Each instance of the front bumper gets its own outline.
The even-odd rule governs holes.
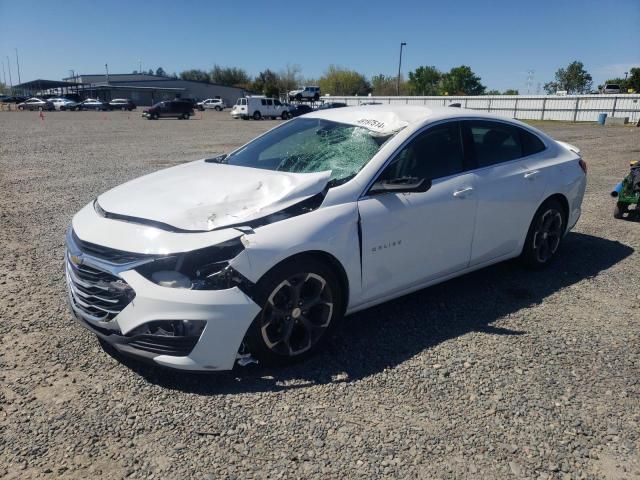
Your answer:
[[[80,324],[111,345],[121,353],[175,369],[212,371],[233,369],[240,345],[249,326],[260,310],[259,306],[237,287],[224,290],[192,290],[163,287],[151,282],[134,270],[118,271],[114,274],[132,288],[136,295],[122,310],[110,319],[99,320],[94,316],[87,314],[87,309],[79,306],[78,301],[82,302],[84,297],[79,297],[71,278],[72,268],[69,253],[65,265],[69,302],[73,315]],[[161,343],[151,342],[148,336],[134,334],[137,328],[149,322],[162,321],[185,321],[206,321],[204,329],[198,338],[172,337],[161,339]],[[185,355],[172,355],[165,352],[180,352],[181,349],[189,352]],[[91,264],[91,258],[85,256],[84,261]]]

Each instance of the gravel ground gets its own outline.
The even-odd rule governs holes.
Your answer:
[[[102,350],[94,336],[75,324],[67,310],[62,267],[64,234],[74,212],[103,191],[135,176],[212,153],[224,152],[276,124],[272,121],[232,121],[227,113],[207,112],[189,121],[166,120],[151,122],[139,118],[139,113],[51,112],[41,121],[36,112],[0,112],[0,342],[0,478],[154,478],[158,479],[281,478],[444,478],[640,479],[640,257],[640,223],[612,219],[613,203],[608,191],[626,173],[629,159],[640,159],[640,128],[546,123],[538,125],[556,138],[581,146],[590,170],[583,217],[565,241],[558,261],[548,270],[531,273],[510,261],[353,315],[326,351],[300,366],[268,370],[254,367],[213,375],[176,374],[120,359]]]

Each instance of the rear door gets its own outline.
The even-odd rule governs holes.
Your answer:
[[[478,204],[476,221],[470,265],[481,264],[503,256],[514,254],[526,235],[533,216],[544,195],[548,172],[544,169],[545,144],[532,133],[510,123],[493,120],[464,120],[463,127],[466,142],[477,167],[474,172],[476,180]]]

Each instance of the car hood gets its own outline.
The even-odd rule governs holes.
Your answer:
[[[214,163],[199,160],[156,172],[125,183],[99,196],[97,200],[99,206],[106,214],[141,223],[149,221],[166,225],[185,231],[208,231],[257,219],[282,210],[321,192],[325,189],[330,177],[331,171],[312,173],[291,173]]]

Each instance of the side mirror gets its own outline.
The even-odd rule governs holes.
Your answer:
[[[384,193],[400,193],[425,192],[429,190],[432,185],[431,180],[423,178],[413,177],[403,177],[389,180],[384,180],[374,183],[369,191],[369,194],[374,195]]]

